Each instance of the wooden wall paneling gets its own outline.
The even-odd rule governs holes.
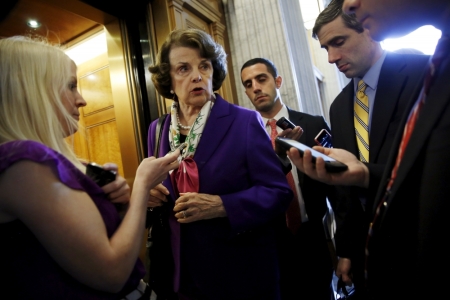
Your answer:
[[[105,66],[102,68],[94,71],[84,75],[83,77],[80,77],[79,84],[83,96],[88,103],[88,105],[83,108],[83,113],[87,116],[91,114],[99,113],[106,109],[113,108],[114,106],[111,89],[109,70],[109,66]]]
[[[82,161],[86,163],[90,162],[91,160],[89,155],[89,151],[86,137],[86,133],[84,123],[84,119],[82,114],[80,114],[80,118],[78,124],[78,131],[74,134],[66,138],[66,140],[72,147],[78,158]]]
[[[208,33],[212,36],[213,34],[209,25],[209,23],[201,18],[197,17],[191,10],[187,9],[186,8],[183,12],[182,16],[183,16],[182,20],[183,24],[182,28],[193,28],[200,29],[207,32]]]
[[[89,156],[96,162],[100,164],[103,164],[107,162],[113,162],[117,164],[119,173],[123,176],[124,172],[123,171],[122,159],[120,150],[120,146],[118,142],[119,139],[117,131],[117,125],[115,119],[104,122],[86,127],[86,132],[89,152]]]
[[[236,103],[237,99],[234,99],[234,94],[233,94],[231,81],[230,74],[232,73],[232,69],[228,69],[228,74],[225,79],[220,89],[219,90],[219,94],[225,99],[232,103]],[[224,48],[225,46],[225,41],[224,37],[225,27],[222,23],[218,22],[214,22],[212,23],[211,24],[212,30],[212,34],[216,42],[220,43]],[[227,65],[230,66],[230,64]]]
[[[120,152],[119,142],[111,85],[108,57],[107,53],[104,53],[78,66],[78,85],[80,93],[86,101],[87,105],[81,109],[81,115],[84,128],[84,134],[77,136],[76,144],[81,144],[76,147],[88,160],[101,164],[112,162],[118,165],[118,170],[120,175],[124,175],[122,162],[122,158]]]
[[[184,19],[183,14],[183,5],[184,1],[182,0],[170,0],[172,1],[168,1],[169,9],[170,13],[171,11],[173,13],[169,14],[171,19],[171,25],[172,30],[177,29],[182,29],[183,19]]]
[[[117,163],[119,174],[124,175],[115,115],[111,84],[108,57],[106,52],[82,64],[78,68],[78,82],[79,90],[83,97],[87,101],[87,105],[81,109],[84,127],[84,134],[83,138],[85,141],[86,148],[89,160],[101,164],[112,162]]]

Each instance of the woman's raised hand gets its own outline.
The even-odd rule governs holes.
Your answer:
[[[145,185],[149,190],[155,187],[167,178],[168,172],[179,167],[178,155],[179,156],[181,151],[177,150],[171,153],[170,153],[163,157],[158,158],[152,157],[146,158],[142,161],[137,170],[135,182],[138,182]]]

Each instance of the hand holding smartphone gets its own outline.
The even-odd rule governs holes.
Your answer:
[[[282,147],[287,150],[293,147],[297,148],[302,156],[305,150],[310,150],[312,154],[314,164],[317,157],[322,157],[325,162],[325,167],[327,171],[331,173],[344,171],[348,169],[347,165],[334,159],[334,158],[328,156],[305,145],[295,140],[279,137],[276,138],[276,143]]]
[[[92,162],[86,166],[86,175],[88,176],[94,181],[101,187],[115,180],[116,178],[116,172],[114,171],[109,170],[105,170],[102,166]]]
[[[333,148],[332,141],[332,137],[330,133],[325,129],[322,129],[319,133],[314,139],[316,143],[320,146],[328,148]]]
[[[281,117],[276,123],[276,125],[284,130],[288,129],[289,128],[293,129],[297,126],[289,120],[284,117]]]
[[[186,148],[188,144],[186,142],[181,144],[173,151],[169,151],[166,155],[166,156],[176,151],[176,150],[180,150],[180,154],[177,159],[179,163],[181,162],[183,158],[182,157],[183,152],[185,148]]]
[[[303,129],[299,126],[296,125],[285,117],[281,117],[276,123],[276,125],[282,129],[284,132],[287,128],[292,130],[284,134],[283,137],[298,140],[303,133]],[[300,128],[297,131],[296,128]]]

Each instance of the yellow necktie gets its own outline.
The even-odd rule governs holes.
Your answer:
[[[368,128],[369,116],[369,103],[368,98],[365,92],[367,86],[362,79],[358,83],[358,89],[355,102],[354,109],[354,121],[356,137],[358,147],[360,160],[363,162],[369,162],[369,132]]]

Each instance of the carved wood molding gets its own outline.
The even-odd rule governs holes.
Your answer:
[[[214,33],[215,37],[220,37],[223,42],[224,36],[224,35],[226,27],[225,25],[219,22],[211,22],[212,30]]]
[[[183,1],[185,6],[189,7],[191,11],[203,18],[207,18],[207,21],[212,22],[219,22],[222,15],[219,11],[206,1],[204,0],[181,0]]]

